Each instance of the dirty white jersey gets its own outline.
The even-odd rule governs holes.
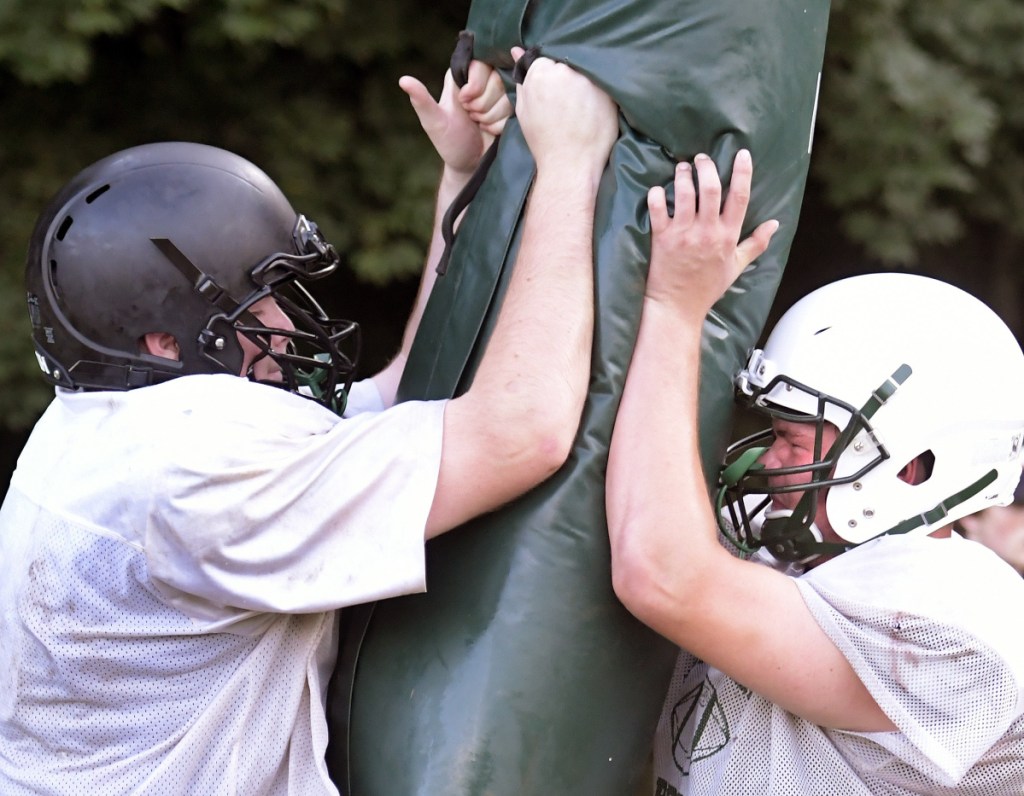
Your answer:
[[[869,733],[825,729],[792,715],[685,653],[680,655],[655,738],[655,796],[684,794],[862,796],[970,794],[974,796],[1022,796],[1024,786],[1024,579],[987,548],[956,536],[948,539],[892,537],[871,541],[817,567],[797,579],[798,587],[817,622],[842,652],[898,731]]]
[[[294,794],[337,794],[322,760],[327,741],[324,696],[335,657],[338,607],[424,590],[424,531],[439,469],[444,402],[413,402],[343,420],[312,401],[235,376],[189,376],[133,391],[74,393],[60,390],[26,444],[0,514],[0,794],[150,794]],[[353,392],[352,404],[381,402],[370,382]]]

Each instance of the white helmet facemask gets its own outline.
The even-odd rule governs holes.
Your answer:
[[[736,380],[738,394],[751,409],[767,417],[816,425],[813,461],[805,466],[767,469],[760,460],[774,437],[769,428],[731,446],[719,477],[718,504],[723,533],[744,551],[765,547],[776,559],[805,562],[823,554],[833,555],[881,535],[930,532],[989,505],[1009,503],[1020,477],[1024,423],[1024,355],[1009,329],[989,308],[963,291],[937,280],[906,274],[875,274],[842,280],[810,293],[783,316],[761,350],[755,350]],[[931,464],[926,478],[913,485],[899,476],[905,465],[922,456]],[[823,500],[830,529],[843,541],[825,543],[813,523]],[[772,494],[802,492],[794,511],[772,511]],[[833,445],[822,449],[826,423],[838,430]],[[793,475],[803,475],[802,483],[793,484]]]

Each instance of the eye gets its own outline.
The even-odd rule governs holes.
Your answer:
[[[272,309],[265,304],[261,303],[258,303],[250,307],[249,311],[254,317],[265,325],[267,320],[268,316],[272,314]]]

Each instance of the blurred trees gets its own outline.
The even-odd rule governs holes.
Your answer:
[[[1019,98],[1024,76],[1024,2],[1012,0],[833,0],[818,126],[819,138],[812,162],[812,175],[822,186],[828,202],[839,214],[842,231],[883,264],[926,268],[930,259],[942,259],[935,246],[959,246],[963,279],[1013,326],[1020,339],[1024,276],[1024,107]]]
[[[154,140],[183,139],[232,148],[265,168],[300,210],[316,220],[347,258],[349,266],[378,299],[418,271],[429,224],[437,162],[396,82],[400,74],[415,73],[437,89],[458,29],[466,23],[470,0],[438,0],[426,7],[411,0],[204,0],[6,0],[0,7],[0,365],[0,428],[16,429],[30,424],[53,392],[35,373],[21,283],[24,253],[35,216],[58,187],[83,166],[119,148]],[[827,216],[827,251],[855,250],[863,267],[919,267],[948,247],[972,253],[962,265],[980,294],[1020,331],[1024,205],[1024,105],[1015,99],[1024,78],[1024,5],[1017,0],[833,0],[809,197],[798,236],[819,234]],[[787,281],[816,269],[792,259]],[[366,311],[354,306],[348,312],[363,321]]]

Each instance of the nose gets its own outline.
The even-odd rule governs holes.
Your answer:
[[[270,330],[295,331],[295,326],[291,319],[283,310],[277,302],[268,297],[253,307],[261,324]],[[279,334],[271,334],[269,342],[273,351],[284,352],[292,342],[289,336]]]
[[[780,458],[776,449],[777,439],[761,454],[757,461],[763,465],[767,469],[772,469],[780,466]]]
[[[266,311],[262,315],[262,319],[265,325],[271,328],[275,328],[290,331],[295,331],[295,326],[291,319],[281,308],[276,302],[270,302],[267,307]]]

